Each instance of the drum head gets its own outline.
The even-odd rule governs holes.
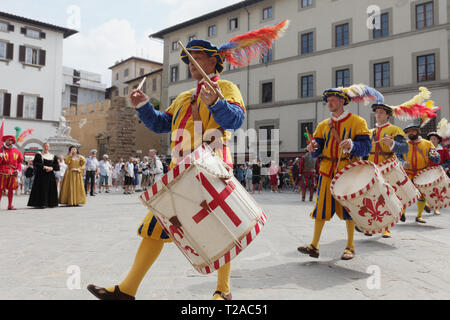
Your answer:
[[[334,187],[334,195],[340,197],[348,196],[366,188],[367,186],[372,180],[374,178],[376,169],[374,165],[366,164],[362,164],[351,168],[343,173],[336,179]]]
[[[414,179],[414,183],[418,184],[419,185],[425,185],[430,184],[438,180],[441,175],[441,172],[438,167],[436,167],[419,173]]]

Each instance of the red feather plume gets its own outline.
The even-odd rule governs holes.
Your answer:
[[[426,118],[431,119],[437,117],[437,114],[434,112],[440,108],[434,108],[432,109],[424,105],[416,104],[415,105],[406,107],[407,106],[399,106],[395,108],[394,109],[394,116],[402,120],[411,120],[419,118]]]
[[[219,54],[229,63],[234,66],[243,66],[248,65],[253,58],[267,54],[270,49],[272,49],[272,45],[273,41],[279,38],[284,31],[289,27],[289,20],[285,20],[276,25],[264,27],[233,38],[226,44],[222,45],[219,49]]]
[[[20,134],[17,140],[19,142],[23,142],[26,137],[30,135],[34,132],[34,129],[28,129],[26,130]]]

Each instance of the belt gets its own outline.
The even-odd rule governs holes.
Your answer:
[[[345,158],[338,159],[340,158],[329,158],[325,156],[322,156],[319,158],[333,162],[337,162],[342,161],[350,160],[354,158],[354,156],[350,156]]]
[[[392,156],[395,154],[392,152],[387,152],[389,153],[381,152],[370,152],[371,155],[379,155],[388,156]]]
[[[416,172],[424,170],[426,167],[425,168],[419,169],[405,169],[405,171],[409,171]]]

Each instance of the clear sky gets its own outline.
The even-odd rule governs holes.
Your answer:
[[[102,74],[102,81],[109,86],[111,82],[111,72],[107,69],[117,61],[133,56],[138,56],[157,61],[162,62],[163,52],[163,47],[160,41],[148,39],[149,35],[165,28],[241,1],[242,0],[223,0],[219,1],[207,0],[129,0],[125,1],[107,0],[0,0],[0,11],[9,13],[53,24],[78,30],[79,34],[70,37],[64,40],[64,55],[63,64],[66,66]]]

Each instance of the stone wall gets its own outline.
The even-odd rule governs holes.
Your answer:
[[[97,157],[101,158],[106,152],[111,160],[116,161],[121,157],[126,158],[130,156],[137,156],[141,157],[148,154],[148,150],[155,149],[160,153],[165,153],[165,144],[161,145],[161,141],[165,142],[167,139],[167,135],[159,135],[152,132],[140,122],[136,112],[133,108],[129,106],[126,98],[122,97],[115,97],[111,100],[106,100],[94,104],[82,105],[70,108],[70,113],[65,116],[71,129],[71,136],[81,144],[80,153],[88,157],[91,149],[97,149],[98,153]]]

